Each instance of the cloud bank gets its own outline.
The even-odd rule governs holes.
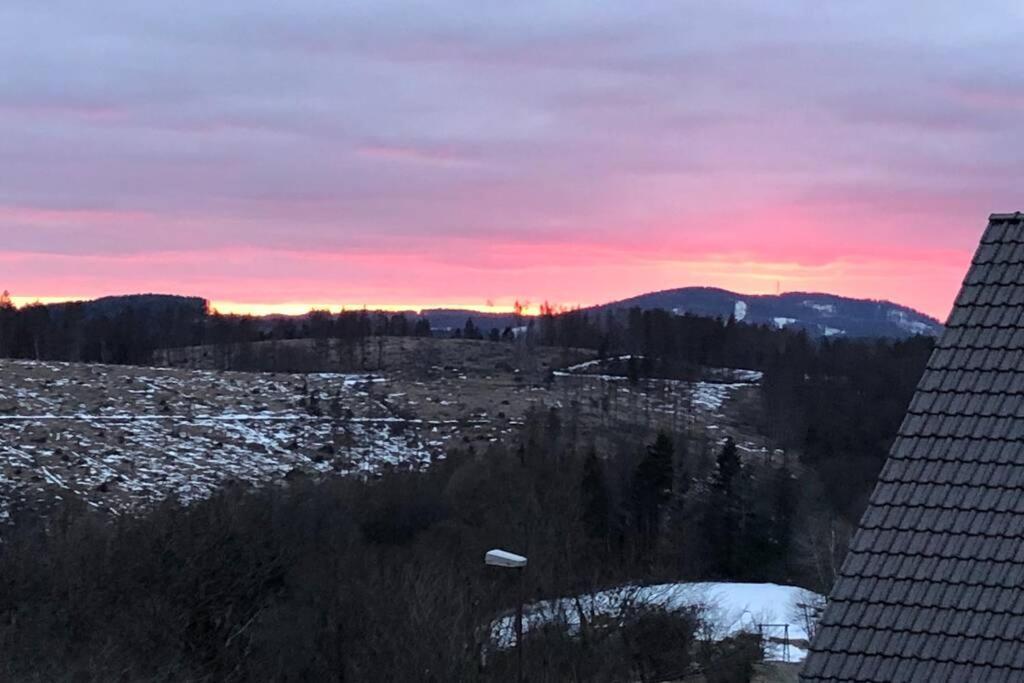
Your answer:
[[[251,2],[216,8],[205,2],[88,4],[13,0],[0,6],[0,259],[0,286],[24,296],[86,296],[129,291],[174,291],[245,303],[445,304],[525,299],[587,304],[659,288],[705,283],[753,291],[812,289],[895,299],[944,317],[988,212],[1021,209],[1024,162],[1015,150],[1024,135],[1024,72],[1015,63],[1022,13],[1013,2],[793,3],[537,2]]]

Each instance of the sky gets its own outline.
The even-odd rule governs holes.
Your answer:
[[[3,0],[0,17],[0,286],[22,302],[141,292],[177,293],[209,297],[220,310],[264,312],[329,305],[413,308],[452,305],[501,309],[517,300],[582,306],[673,287],[707,284],[752,293],[814,291],[893,300],[945,318],[989,213],[1024,209],[1024,62],[1019,57],[1024,10],[1019,2],[874,1],[700,2],[657,0],[532,2],[412,1],[177,2]]]

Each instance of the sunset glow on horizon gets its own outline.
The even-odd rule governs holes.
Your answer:
[[[514,311],[518,301],[528,315],[538,313],[543,302],[561,310],[602,304],[653,291],[690,286],[717,287],[748,295],[794,292],[821,292],[845,296],[888,300],[911,306],[944,321],[971,253],[967,250],[883,258],[836,259],[817,263],[758,262],[746,254],[731,259],[711,253],[702,260],[680,261],[620,252],[616,263],[613,256],[563,263],[557,262],[495,267],[488,280],[481,279],[479,269],[428,261],[406,264],[398,276],[368,268],[354,293],[327,299],[321,292],[331,280],[332,264],[350,261],[344,253],[331,259],[322,254],[250,253],[236,270],[237,261],[217,254],[193,257],[202,275],[153,278],[135,270],[145,263],[162,272],[188,267],[175,256],[119,257],[126,270],[122,289],[102,287],[104,269],[97,267],[97,278],[71,277],[81,285],[73,295],[55,288],[61,283],[39,282],[36,295],[10,291],[14,305],[76,301],[126,294],[158,293],[200,297],[210,301],[211,308],[221,313],[252,315],[299,315],[314,309],[408,311],[443,308],[501,313]],[[268,298],[250,274],[253,263],[272,272],[272,261],[285,272],[293,268],[298,272],[274,298]],[[417,295],[406,283],[430,281],[434,271],[443,275]],[[478,294],[496,290],[521,293],[481,298]],[[942,286],[922,290],[920,282],[938,279]],[[82,265],[93,259],[82,257],[75,259]],[[544,292],[559,292],[561,297],[547,296]],[[44,259],[37,257],[26,262],[36,264]],[[461,298],[446,298],[450,292]],[[529,276],[520,284],[524,272]]]
[[[0,8],[0,59],[20,67],[0,78],[0,284],[20,304],[149,292],[201,296],[223,313],[296,313],[313,308],[407,310],[439,308],[510,311],[517,300],[571,307],[604,303],[658,290],[707,285],[750,294],[802,291],[891,300],[944,320],[989,213],[1021,209],[1023,164],[1010,153],[1024,136],[1024,75],[1006,67],[1023,13],[1013,2],[985,2],[987,13],[950,4],[824,3],[673,5],[644,0],[629,4],[479,5],[446,0],[418,10],[386,0],[368,8],[310,1],[287,7],[257,0],[240,12],[190,0],[173,7],[10,4]]]

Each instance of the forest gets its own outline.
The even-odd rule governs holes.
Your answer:
[[[932,340],[812,339],[802,333],[713,319],[637,309],[595,316],[584,311],[551,312],[526,322],[526,338],[510,329],[483,332],[469,319],[462,329],[443,334],[595,351],[601,356],[629,354],[628,378],[693,376],[702,366],[762,370],[762,429],[787,455],[780,464],[743,458],[734,444],[691,433],[619,432],[612,453],[600,457],[574,426],[570,411],[534,412],[518,438],[460,449],[422,473],[393,472],[377,477],[300,481],[264,488],[229,486],[209,500],[185,507],[169,500],[150,514],[111,520],[69,497],[46,519],[13,511],[0,556],[0,645],[6,653],[3,678],[15,680],[509,680],[515,665],[509,651],[489,649],[486,625],[515,606],[518,588],[507,577],[483,567],[482,555],[490,547],[508,547],[531,557],[522,590],[530,601],[653,582],[720,580],[787,583],[827,593],[932,346]],[[39,307],[0,306],[0,356],[145,364],[161,346],[213,345],[230,368],[237,368],[238,350],[254,340],[309,338],[360,344],[373,337],[440,334],[402,315],[314,312],[304,318],[269,322],[190,309],[122,310],[110,315],[68,317]],[[744,639],[701,640],[702,612],[635,609],[625,622],[587,624],[578,638],[556,625],[526,634],[528,680],[658,680],[702,671],[711,680],[748,680],[758,651]]]

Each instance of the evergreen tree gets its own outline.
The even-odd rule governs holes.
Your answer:
[[[736,477],[740,473],[742,465],[739,456],[737,447],[732,438],[728,438],[716,460],[717,468],[714,481],[714,485],[717,490],[728,496],[732,493]]]
[[[481,339],[484,337],[470,316],[467,320],[463,329],[463,338],[468,339]]]
[[[9,339],[12,335],[13,329],[13,324],[16,318],[17,312],[14,306],[10,295],[8,291],[4,290],[0,296],[0,358],[8,357],[11,353]]]
[[[637,384],[639,380],[639,369],[634,355],[630,355],[627,360],[627,378],[630,384]]]
[[[734,578],[737,572],[737,552],[739,545],[741,505],[738,500],[740,493],[737,486],[742,469],[742,465],[735,442],[730,438],[725,443],[716,459],[716,469],[712,482],[708,508],[705,512],[705,545],[712,557],[712,565],[720,578]]]
[[[772,514],[771,537],[778,556],[785,559],[789,557],[791,549],[792,530],[794,522],[797,494],[797,487],[787,463],[775,471],[774,475],[772,497]]]
[[[413,332],[414,336],[419,337],[428,337],[432,336],[432,332],[430,322],[425,318],[419,318],[415,324]]]
[[[596,450],[592,448],[584,459],[581,486],[582,510],[582,519],[588,535],[591,539],[605,541],[609,535],[609,515],[610,509],[609,494],[606,480],[601,461],[597,455]]]
[[[674,446],[671,438],[663,432],[658,434],[654,443],[648,447],[634,474],[632,499],[634,525],[637,531],[641,549],[645,552],[652,550],[660,530],[662,508],[670,498],[673,481],[673,472]]]

